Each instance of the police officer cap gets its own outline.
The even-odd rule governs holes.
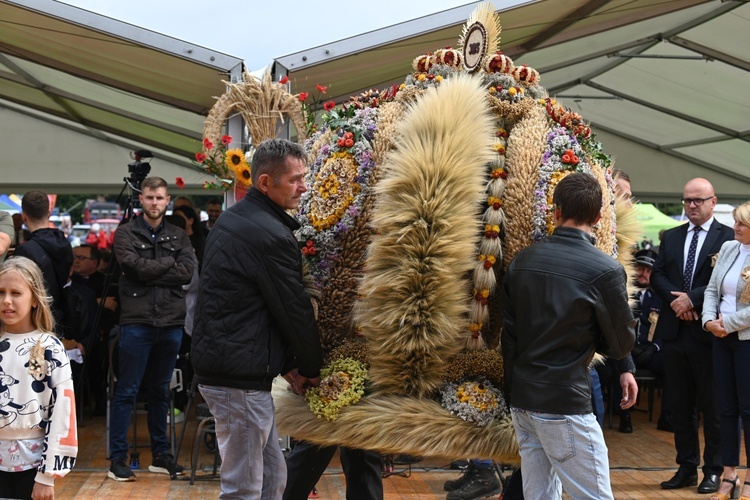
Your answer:
[[[646,266],[652,268],[655,262],[657,255],[655,251],[648,249],[643,249],[636,252],[635,257],[635,263]]]

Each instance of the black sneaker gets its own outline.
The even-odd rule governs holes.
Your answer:
[[[116,459],[111,462],[110,468],[108,473],[108,477],[114,480],[119,481],[135,481],[136,479],[134,472],[131,469],[126,463],[125,459]]]
[[[468,461],[468,465],[464,469],[462,473],[458,478],[453,480],[449,480],[444,483],[444,491],[451,492],[460,489],[472,474],[475,468],[473,461]]]
[[[446,498],[448,500],[472,500],[478,498],[487,497],[499,494],[502,490],[501,485],[493,468],[489,467],[473,468],[472,472],[466,475],[465,481],[459,489],[449,492]]]
[[[149,472],[156,473],[168,474],[173,477],[184,474],[184,467],[181,466],[175,463],[174,457],[170,454],[165,454],[154,458],[151,465],[149,467]]]

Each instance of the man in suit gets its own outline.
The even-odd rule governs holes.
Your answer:
[[[714,259],[724,242],[733,238],[733,229],[714,220],[713,213],[717,201],[712,184],[706,179],[696,178],[686,182],[682,200],[689,222],[665,232],[651,277],[651,285],[664,303],[656,329],[656,334],[663,342],[666,382],[672,405],[672,424],[675,435],[676,461],[680,467],[670,480],[660,483],[665,490],[697,485],[697,468],[700,464],[700,449],[698,433],[698,411],[702,412],[705,443],[703,457],[703,479],[698,487],[698,493],[712,493],[717,491],[722,471],[718,414],[714,391],[711,335],[703,330],[700,323],[704,292],[712,272]]]

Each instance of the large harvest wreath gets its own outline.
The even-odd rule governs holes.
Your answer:
[[[627,210],[614,196],[609,159],[582,118],[549,98],[535,69],[517,65],[498,50],[500,27],[492,5],[482,3],[467,22],[465,35],[477,23],[483,24],[487,42],[482,59],[471,72],[464,65],[463,36],[457,49],[445,48],[414,58],[413,71],[399,88],[365,93],[326,113],[319,131],[305,143],[310,156],[309,190],[301,201],[298,238],[318,296],[318,322],[328,359],[322,386],[303,399],[279,387],[274,392],[280,431],[322,445],[341,445],[393,453],[455,457],[490,457],[503,462],[517,461],[517,447],[502,391],[502,360],[498,348],[500,328],[497,287],[506,266],[520,250],[551,233],[550,204],[555,185],[570,172],[587,171],[598,179],[605,193],[601,221],[595,230],[596,247],[628,264],[629,253],[620,250],[632,242]]]

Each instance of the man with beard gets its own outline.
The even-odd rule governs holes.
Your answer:
[[[119,283],[120,299],[120,336],[118,342],[118,364],[117,385],[111,407],[110,437],[111,465],[108,476],[117,481],[134,481],[135,476],[126,462],[128,447],[127,435],[131,416],[144,374],[148,372],[148,425],[153,459],[149,472],[168,474],[173,477],[182,473],[183,468],[175,464],[174,457],[168,453],[167,430],[167,415],[169,403],[169,385],[180,348],[186,312],[185,291],[182,286],[190,282],[195,265],[195,257],[188,237],[185,231],[164,221],[164,216],[170,200],[165,179],[150,176],[142,181],[142,193],[138,196],[143,208],[140,214],[118,228],[114,240],[114,253],[121,268]]]

